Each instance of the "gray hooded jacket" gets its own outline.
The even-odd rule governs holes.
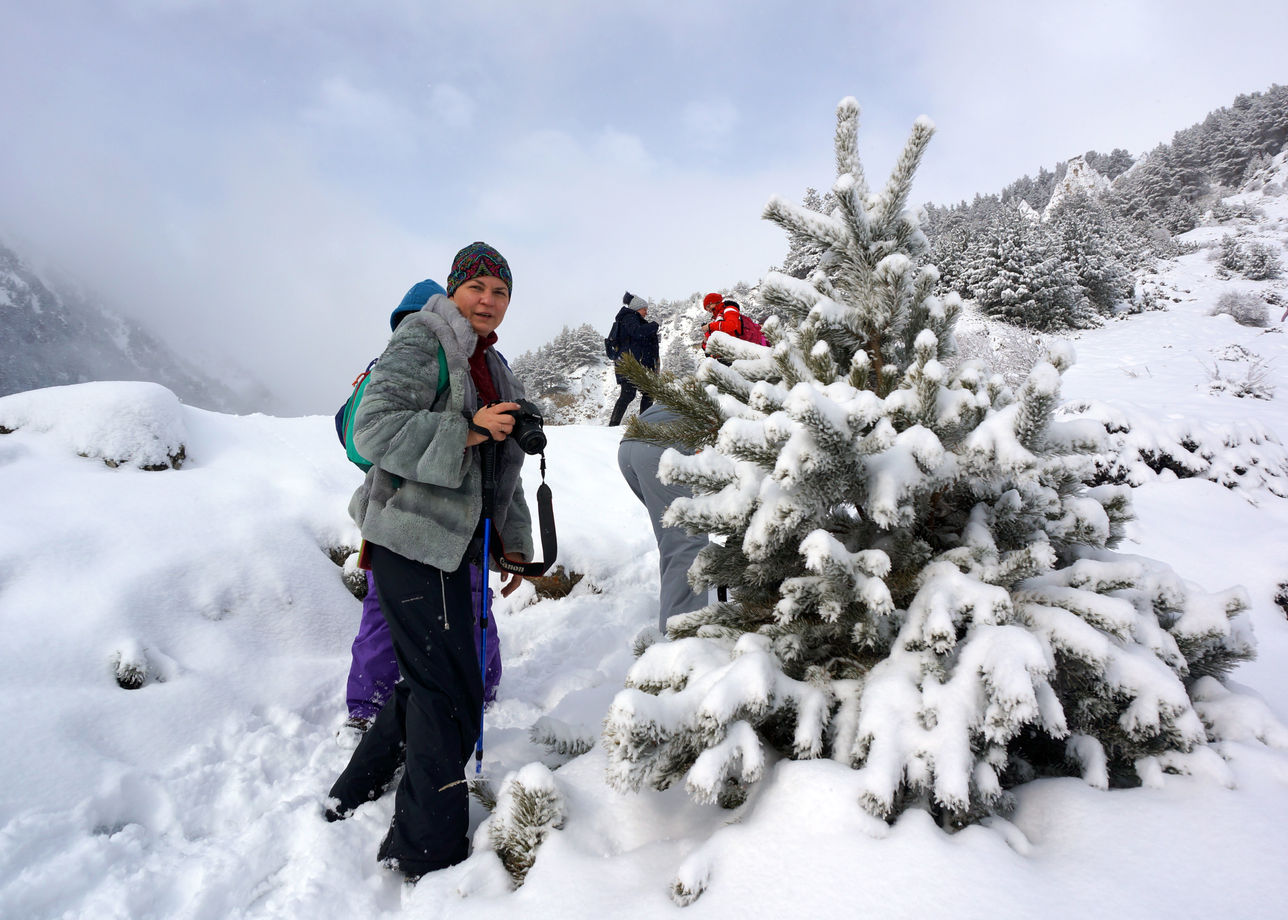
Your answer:
[[[475,413],[479,400],[467,364],[479,337],[451,300],[439,293],[400,324],[372,372],[355,417],[355,446],[374,464],[348,506],[365,539],[405,557],[451,572],[459,567],[473,537],[482,512],[482,463],[479,449],[465,447],[469,428],[463,412]],[[519,474],[525,454],[510,438],[498,444],[498,483],[494,521],[508,552],[529,561],[532,557],[531,516],[525,500]],[[492,348],[485,357],[500,399],[508,402],[523,396],[523,387]],[[440,396],[437,392],[440,342],[448,365],[448,386]]]

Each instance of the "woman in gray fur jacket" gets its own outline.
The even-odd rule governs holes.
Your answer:
[[[495,525],[517,562],[532,557],[531,519],[519,475],[525,454],[509,439],[522,387],[493,346],[510,301],[512,278],[507,261],[492,247],[477,241],[456,254],[445,290],[401,323],[371,374],[355,419],[355,447],[374,464],[350,502],[349,512],[360,527],[403,680],[362,739],[330,793],[327,820],[343,819],[357,806],[380,795],[395,774],[404,743],[406,769],[396,791],[393,819],[377,857],[409,879],[460,862],[468,855],[468,792],[463,774],[480,729],[483,689],[475,647],[468,567],[481,556],[482,471],[479,444],[498,441]],[[504,596],[516,589],[521,578],[502,574]],[[447,362],[447,386],[439,389],[439,361]]]

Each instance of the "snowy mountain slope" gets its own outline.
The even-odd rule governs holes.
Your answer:
[[[1207,700],[1205,712],[1242,740],[1222,744],[1223,768],[1197,776],[1156,775],[1146,787],[1099,792],[1076,780],[1044,780],[1021,787],[1015,815],[949,837],[914,809],[890,827],[863,817],[851,771],[833,762],[772,762],[752,799],[735,811],[693,805],[681,789],[626,795],[604,783],[605,754],[596,747],[553,773],[568,803],[566,825],[545,843],[523,889],[511,893],[504,871],[480,839],[469,861],[407,888],[373,861],[393,803],[387,795],[338,825],[322,822],[319,802],[348,755],[334,744],[357,609],[327,552],[357,542],[344,508],[360,474],[343,459],[329,418],[230,417],[187,407],[132,384],[88,384],[0,398],[0,492],[0,620],[7,641],[0,676],[0,717],[10,730],[0,771],[0,917],[499,917],[814,916],[840,914],[961,918],[1222,916],[1278,917],[1287,891],[1281,861],[1288,842],[1288,621],[1273,596],[1288,576],[1288,501],[1270,493],[1163,474],[1142,479],[1124,551],[1159,559],[1208,591],[1242,584],[1249,592],[1260,657],[1233,673],[1244,695]],[[494,781],[534,760],[555,766],[568,759],[531,743],[527,730],[543,716],[566,739],[593,733],[632,661],[631,641],[655,620],[656,552],[646,518],[615,470],[618,432],[591,424],[549,428],[549,470],[564,565],[587,576],[566,599],[536,601],[529,587],[497,605],[505,670],[499,699],[487,715],[486,769]],[[1163,265],[1155,281],[1178,298],[1168,310],[1132,316],[1080,334],[1063,397],[1145,419],[1181,421],[1219,432],[1254,424],[1281,444],[1288,435],[1288,336],[1209,314],[1225,285],[1269,295],[1280,281],[1219,280],[1205,250]],[[1205,363],[1232,344],[1267,359],[1279,393],[1268,401],[1210,391]],[[1284,199],[1256,190],[1257,223],[1199,228],[1196,243],[1236,231],[1283,245]],[[100,456],[137,456],[176,439],[186,458],[176,471],[106,466]],[[132,692],[116,686],[113,667],[122,658],[141,662],[147,681]],[[683,911],[667,895],[676,877],[707,891]]]
[[[1222,223],[1212,220],[1179,238],[1197,250],[1164,263],[1141,279],[1171,308],[1129,318],[1130,334],[1101,329],[1075,336],[1080,362],[1066,377],[1064,394],[1070,407],[1089,406],[1094,417],[1124,421],[1136,430],[1124,440],[1138,449],[1159,450],[1161,444],[1189,441],[1213,455],[1214,463],[1194,458],[1209,479],[1288,497],[1288,429],[1274,424],[1276,399],[1233,396],[1237,388],[1224,385],[1258,373],[1264,392],[1288,396],[1288,362],[1284,361],[1285,326],[1282,321],[1288,284],[1283,278],[1252,280],[1239,276],[1221,278],[1217,263],[1221,240],[1231,236],[1285,252],[1288,235],[1288,201],[1280,194],[1265,194],[1264,176],[1257,189],[1226,199],[1262,212],[1258,220],[1234,219]],[[1214,312],[1222,297],[1233,292],[1265,305],[1267,326],[1240,325],[1230,314]],[[1288,156],[1281,154],[1268,174],[1272,177],[1288,170]],[[1138,462],[1129,481],[1136,483],[1154,474]]]
[[[272,395],[242,372],[229,382],[197,367],[135,321],[117,315],[75,285],[64,281],[57,284],[34,270],[17,252],[0,243],[0,323],[5,331],[0,339],[0,394],[93,380],[154,380],[174,390],[186,402],[221,411],[249,411],[250,407],[271,407]]]

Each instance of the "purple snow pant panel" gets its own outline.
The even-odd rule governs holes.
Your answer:
[[[351,649],[352,657],[347,686],[347,705],[350,716],[372,720],[391,695],[399,673],[389,628],[381,611],[373,574],[367,571],[368,590],[364,600],[360,624]],[[499,641],[495,618],[491,614],[494,593],[488,590],[487,663],[484,682],[484,700],[489,702],[495,699],[502,671]],[[470,565],[471,608],[477,627],[479,594],[483,580],[480,568]],[[477,628],[474,647],[478,648],[479,637]]]
[[[381,610],[373,576],[369,570],[366,574],[368,589],[363,601],[360,625],[351,647],[351,665],[347,685],[347,705],[350,716],[365,719],[373,719],[391,695],[399,673],[390,632]]]

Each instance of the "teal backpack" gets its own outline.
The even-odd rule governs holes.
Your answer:
[[[354,441],[354,423],[357,408],[365,391],[371,370],[377,362],[378,358],[372,360],[364,371],[354,380],[352,393],[349,398],[336,414],[335,418],[337,433],[341,442],[345,446],[347,458],[365,473],[374,465],[357,451]],[[438,363],[439,372],[435,402],[448,387],[448,371],[445,353],[440,342],[439,346]]]

